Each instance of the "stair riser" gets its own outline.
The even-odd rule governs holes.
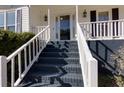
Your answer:
[[[67,73],[77,73],[81,74],[81,69],[79,65],[76,66],[76,65],[73,67],[71,67],[67,65],[62,67],[57,65],[48,65],[50,64],[42,65],[36,64],[34,68],[31,69],[32,74],[33,73],[37,73],[37,72],[41,75],[42,75],[42,71],[43,71],[50,69],[51,72],[51,69],[55,69],[57,70],[55,71],[60,71],[60,73],[64,73],[62,72]],[[58,68],[56,68],[56,67],[57,67]],[[41,73],[40,74],[40,72],[41,72]],[[43,73],[44,73],[45,72],[43,72]]]
[[[63,41],[59,42],[57,41],[51,42],[53,41],[50,42],[47,44],[58,45],[58,44],[61,45],[59,44],[64,45],[62,44],[66,45],[77,44],[77,42],[75,41],[71,41],[67,42]]]
[[[69,64],[79,64],[79,59],[66,59],[68,58],[59,59],[45,58],[39,58],[38,62],[39,61],[38,63],[41,64],[51,64],[49,65],[54,64],[64,65]]]
[[[41,57],[48,57],[61,58],[79,58],[79,53],[52,53],[48,52],[44,53],[42,52],[40,56]]]
[[[58,49],[66,48],[75,49],[73,48],[78,48],[78,46],[76,45],[66,45],[68,46],[62,45],[47,45],[46,48],[60,48]]]
[[[76,87],[81,86],[79,87],[83,87],[83,83],[82,79],[80,79],[81,78],[83,77],[81,76],[76,75],[78,76],[76,77],[79,77],[79,79],[78,78],[77,79],[73,78],[69,78],[57,77],[52,77],[54,78],[48,77],[42,77],[38,76],[40,77],[35,77],[35,80],[32,80],[32,82],[37,81],[37,83],[36,83],[30,86],[33,86],[31,87],[35,86],[39,86],[40,88],[40,85],[44,87],[52,87],[50,86],[55,87],[62,87],[65,86],[63,87],[68,86],[72,87],[70,86]],[[51,81],[53,81],[53,84],[50,84]],[[20,85],[20,87],[25,85],[22,85],[24,84]]]
[[[46,48],[42,51],[45,52],[78,52],[78,49],[60,49],[48,48],[46,50]]]

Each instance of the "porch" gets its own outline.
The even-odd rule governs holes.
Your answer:
[[[83,6],[78,6],[77,12],[78,10],[78,15],[76,15],[76,10],[75,6],[71,5],[72,6],[68,6],[64,5],[66,6],[31,6],[29,9],[30,9],[30,23],[30,28],[32,32],[38,33],[37,31],[43,30],[45,26],[48,22],[50,25],[51,35],[51,40],[55,41],[58,40],[76,40],[77,36],[76,27],[76,17],[77,17],[82,30],[87,40],[107,40],[124,39],[124,34],[124,30],[123,32],[124,26],[124,21],[123,19],[124,17],[122,12],[123,6],[118,6],[114,5],[108,6],[104,6],[105,7],[103,10],[103,6],[88,6],[89,5]],[[50,13],[48,15],[48,11],[49,9]],[[32,15],[34,11],[35,11],[34,15]],[[51,18],[49,19],[50,23],[48,21],[48,18]],[[34,10],[37,10],[37,13],[36,11]],[[64,9],[62,8],[64,7]]]

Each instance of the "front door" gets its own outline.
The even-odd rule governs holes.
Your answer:
[[[61,40],[70,40],[70,15],[63,15],[65,16],[60,16],[56,18],[59,20],[55,20],[58,22],[56,22],[57,26],[57,30],[56,28],[58,35],[57,33],[57,37]]]

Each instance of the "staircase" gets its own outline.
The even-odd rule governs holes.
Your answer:
[[[24,86],[22,87],[83,87],[83,79],[81,70],[81,66],[79,62],[79,55],[77,41],[52,41],[48,43],[46,47],[42,52],[39,57],[37,62],[34,63],[34,64],[29,71],[25,77],[22,81],[18,86],[20,87]]]

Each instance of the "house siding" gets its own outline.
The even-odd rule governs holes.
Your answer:
[[[96,13],[96,21],[98,21],[98,12],[102,12],[107,11],[109,12],[109,20],[112,20],[112,8],[118,8],[119,10],[119,19],[124,19],[124,14],[123,9],[124,11],[124,6],[122,5],[81,5],[83,6],[79,6],[79,22],[90,22],[90,11],[94,11],[95,9]],[[83,12],[85,8],[87,12],[87,17],[84,18],[83,16]]]
[[[25,32],[29,32],[29,7],[22,7],[22,31]]]

